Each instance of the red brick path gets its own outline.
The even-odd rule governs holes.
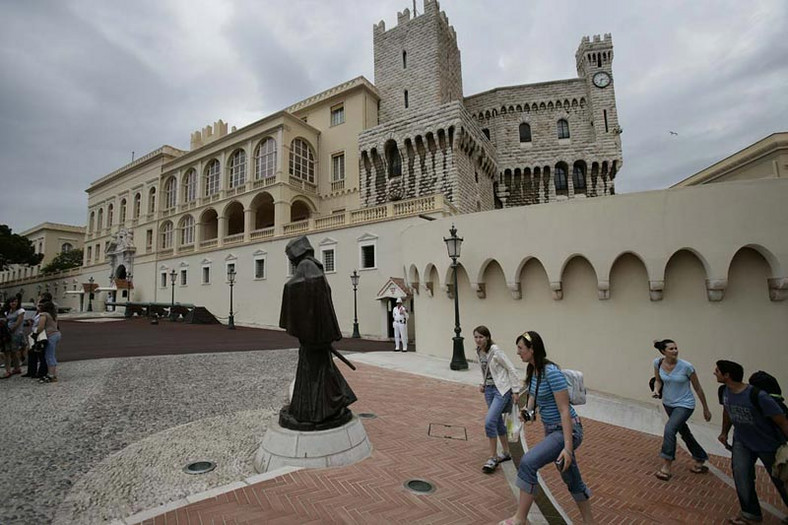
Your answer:
[[[489,476],[479,472],[486,455],[486,439],[483,434],[484,400],[475,387],[421,377],[361,364],[358,371],[345,374],[360,400],[352,407],[355,412],[373,412],[379,418],[362,420],[373,446],[372,457],[349,467],[319,470],[303,470],[166,513],[145,524],[257,524],[326,523],[361,524],[396,523],[421,524],[473,524],[492,523],[514,514],[516,504],[501,470]],[[586,438],[577,455],[585,479],[594,492],[594,510],[599,523],[722,523],[738,511],[735,491],[712,474],[690,474],[691,459],[682,449],[674,465],[674,479],[666,483],[652,476],[657,467],[660,438],[585,419]],[[579,522],[578,512],[554,468],[545,468],[542,473],[556,498],[573,519]],[[457,425],[466,427],[468,441],[428,437],[429,423]],[[413,478],[427,479],[437,485],[436,493],[416,496],[403,488],[404,481]],[[541,439],[541,426],[528,425],[527,434],[530,443]],[[720,466],[728,460],[716,457],[714,463]],[[764,523],[778,523],[768,515]]]

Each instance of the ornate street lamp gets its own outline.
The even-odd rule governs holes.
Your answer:
[[[355,268],[350,277],[353,288],[354,296],[354,316],[353,331],[352,338],[360,338],[359,327],[358,323],[357,310],[357,289],[360,277]]]
[[[233,309],[233,288],[235,280],[236,274],[234,265],[229,266],[227,273],[227,277],[229,284],[230,296],[228,324],[228,329],[234,330],[235,328]]]
[[[461,246],[463,239],[457,236],[457,231],[453,223],[450,231],[451,237],[443,239],[447,247],[449,257],[451,258],[454,277],[454,291],[455,323],[453,343],[453,353],[450,368],[453,370],[464,370],[468,369],[468,364],[464,352],[463,336],[462,338],[459,317],[458,287],[457,274],[457,260],[460,256]]]
[[[176,316],[174,308],[175,300],[174,302],[175,290],[175,286],[177,275],[177,271],[173,268],[170,273],[171,287],[171,301],[170,318],[171,322],[176,320]]]
[[[93,310],[92,305],[92,301],[94,298],[93,288],[94,278],[91,276],[89,279],[89,299],[87,311],[92,312]]]

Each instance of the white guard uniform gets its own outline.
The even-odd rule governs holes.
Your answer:
[[[398,302],[393,311],[393,323],[395,346],[395,351],[403,350],[401,351],[407,351],[408,335],[407,324],[408,316],[408,312],[401,302]]]

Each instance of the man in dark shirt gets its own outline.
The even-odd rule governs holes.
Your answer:
[[[779,405],[764,391],[759,391],[756,399],[759,406],[754,406],[751,397],[752,386],[742,382],[744,373],[741,365],[731,361],[719,360],[714,372],[718,382],[726,386],[722,392],[722,403],[724,407],[722,431],[717,439],[732,452],[731,463],[735,485],[741,508],[741,514],[729,520],[730,523],[743,524],[762,521],[762,513],[755,488],[755,465],[760,458],[782,498],[783,502],[788,506],[788,493],[783,482],[771,475],[777,449],[788,440],[788,420]],[[728,444],[728,435],[732,425],[734,429],[733,444]]]

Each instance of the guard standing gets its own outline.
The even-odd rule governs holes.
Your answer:
[[[393,322],[395,345],[394,351],[400,351],[407,352],[408,334],[407,326],[408,314],[407,308],[404,307],[402,298],[398,298],[397,303],[393,311]]]

